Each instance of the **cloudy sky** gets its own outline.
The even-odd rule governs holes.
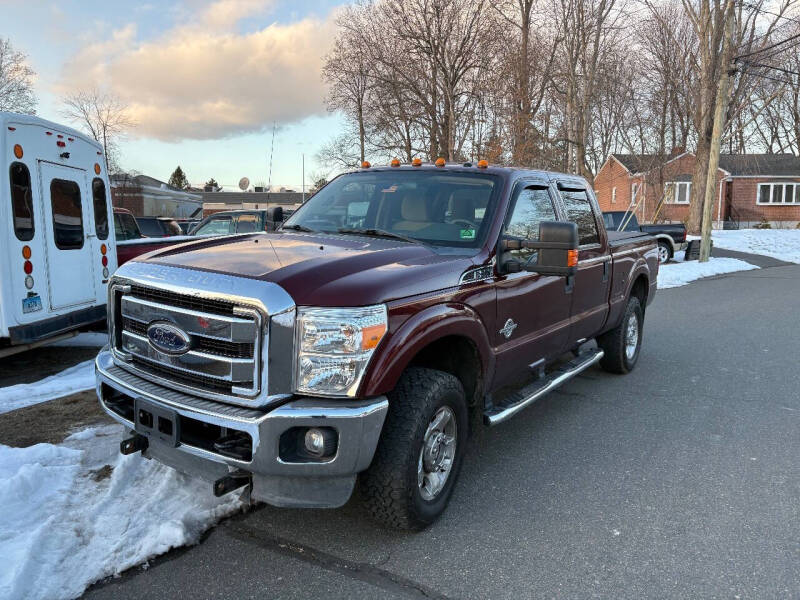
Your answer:
[[[179,163],[192,183],[200,184],[211,177],[230,190],[244,175],[254,182],[267,181],[273,122],[277,124],[272,174],[273,185],[301,186],[301,156],[306,154],[306,177],[319,166],[312,159],[320,145],[336,134],[343,124],[338,116],[328,114],[324,105],[324,88],[320,79],[321,59],[334,35],[335,10],[342,0],[200,0],[154,1],[62,0],[55,2],[32,0],[0,0],[0,36],[9,37],[16,48],[26,53],[35,72],[40,116],[60,122],[60,97],[73,90],[96,87],[105,88],[125,100],[137,125],[122,146],[121,165],[165,180]]]

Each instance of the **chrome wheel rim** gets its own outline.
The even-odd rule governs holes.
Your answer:
[[[447,406],[441,406],[433,416],[426,430],[418,461],[418,485],[422,498],[428,501],[435,499],[444,487],[452,470],[455,458],[457,439],[457,427],[455,415],[452,409]]]
[[[659,263],[666,263],[669,259],[669,251],[664,245],[658,245],[658,253]]]
[[[636,352],[639,338],[638,318],[635,313],[629,317],[626,328],[625,335],[625,352],[627,360],[632,360]]]

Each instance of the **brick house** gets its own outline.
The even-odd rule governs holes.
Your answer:
[[[751,154],[747,155],[721,154],[719,165],[713,215],[715,228],[751,227],[767,221],[774,227],[796,227],[800,222],[800,159],[790,154]],[[688,219],[692,176],[695,165],[695,154],[688,152],[673,152],[671,156],[611,154],[598,172],[594,182],[594,188],[602,211],[625,210],[635,204],[637,217],[642,222],[684,222]]]

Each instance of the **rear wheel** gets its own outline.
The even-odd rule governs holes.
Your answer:
[[[467,433],[468,414],[462,386],[458,379],[447,373],[431,369],[411,367],[404,373],[394,391],[389,394],[389,410],[372,464],[360,477],[361,494],[367,508],[373,517],[387,526],[398,529],[419,530],[429,525],[439,517],[448,504],[462,463]]]
[[[669,261],[673,256],[672,248],[670,246],[666,241],[660,240],[658,243],[658,259],[660,264],[663,264]]]
[[[628,301],[622,320],[618,326],[597,338],[598,346],[604,351],[604,355],[600,362],[601,366],[606,370],[613,373],[625,374],[631,371],[635,366],[641,349],[643,321],[643,312],[640,300],[632,296]]]

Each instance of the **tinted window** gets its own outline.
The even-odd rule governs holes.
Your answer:
[[[543,221],[554,221],[556,217],[551,199],[546,189],[538,188],[526,188],[519,193],[506,229],[506,235],[514,238],[534,241],[539,239],[539,224]],[[531,249],[522,249],[509,252],[514,258],[524,263],[535,261],[537,252]]]
[[[259,220],[256,214],[243,214],[238,217],[237,222],[237,233],[247,233],[254,232],[259,230]]]
[[[581,190],[562,190],[561,193],[565,206],[568,219],[578,225],[579,241],[580,245],[599,243],[599,237],[594,214],[591,203],[585,191]]]
[[[140,218],[138,221],[139,228],[142,234],[149,237],[162,237],[166,235],[166,233],[157,219],[153,218]]]
[[[233,220],[229,217],[221,217],[219,218],[213,218],[193,232],[193,235],[220,234],[228,234],[233,233]]]
[[[453,247],[478,247],[485,237],[493,218],[497,177],[479,173],[394,169],[385,171],[352,173],[338,177],[315,194],[286,222],[286,226],[297,225],[316,231],[337,232],[341,229],[378,229],[417,239],[432,244]]]
[[[84,239],[84,233],[82,217],[82,209],[79,185],[73,181],[53,179],[50,186],[50,191],[53,220],[54,240],[57,248],[64,250],[79,249],[83,247]]]
[[[95,221],[95,225],[97,237],[101,240],[107,240],[109,232],[108,219],[108,214],[105,183],[100,179],[95,177],[92,184],[93,202]]]
[[[30,241],[34,235],[34,228],[32,198],[30,175],[27,166],[21,163],[13,163],[10,168],[10,180],[13,224],[16,237],[22,241]]]

